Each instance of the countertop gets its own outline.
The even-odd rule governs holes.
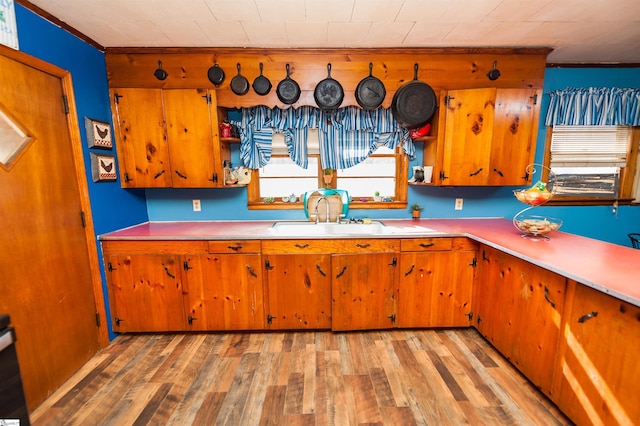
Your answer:
[[[357,236],[357,238],[400,238],[464,236],[505,252],[605,293],[640,307],[640,250],[635,249],[558,231],[551,234],[549,240],[537,240],[521,237],[521,233],[514,227],[512,221],[507,219],[422,219],[418,220],[376,219],[388,225],[409,228],[417,226],[429,228],[441,232],[437,235],[412,232],[405,234],[370,236]],[[203,240],[238,239],[301,239],[305,237],[292,237],[274,236],[269,230],[275,221],[189,221],[185,222],[149,222],[101,235],[99,240]]]

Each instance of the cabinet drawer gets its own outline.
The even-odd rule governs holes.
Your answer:
[[[258,240],[225,240],[221,241],[208,241],[208,249],[209,253],[260,253],[261,249],[261,242]]]
[[[353,239],[333,240],[311,239],[309,240],[273,240],[263,241],[262,250],[262,254],[277,253],[347,253],[370,252],[392,252],[399,251],[400,245],[399,240],[393,239]]]
[[[453,244],[453,238],[444,238],[441,237],[437,238],[423,238],[401,239],[401,251],[451,251]]]

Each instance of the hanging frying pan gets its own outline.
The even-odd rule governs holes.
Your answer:
[[[317,84],[314,91],[314,98],[320,109],[327,110],[333,110],[338,108],[344,99],[344,92],[340,83],[331,77],[331,66],[330,62],[327,66],[328,73],[328,77]]]
[[[224,80],[225,76],[225,74],[222,68],[216,63],[211,67],[208,70],[208,78],[215,86],[219,86]]]
[[[270,81],[267,77],[263,76],[263,63],[260,63],[259,66],[260,71],[260,75],[255,79],[252,85],[253,89],[258,95],[263,96],[267,95],[271,91],[272,85]]]
[[[382,81],[376,77],[372,76],[373,63],[369,63],[369,76],[360,81],[357,86],[355,92],[356,100],[361,107],[366,110],[372,110],[378,108],[382,103],[386,95],[386,90]]]
[[[396,121],[403,127],[409,129],[420,128],[429,122],[434,115],[437,105],[436,96],[434,90],[427,84],[418,80],[418,64],[414,64],[414,80],[403,84],[395,93],[391,104],[392,113]]]
[[[279,82],[276,91],[278,97],[281,102],[285,104],[289,105],[293,104],[298,101],[301,93],[300,88],[297,82],[290,78],[290,69],[289,64],[286,64],[286,78]]]
[[[239,62],[237,65],[238,75],[234,76],[230,84],[232,91],[237,95],[241,96],[246,94],[249,90],[250,85],[248,81],[245,77],[241,75],[241,67]]]

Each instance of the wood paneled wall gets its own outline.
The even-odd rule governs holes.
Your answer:
[[[277,99],[276,91],[278,83],[286,77],[286,64],[290,64],[291,76],[301,87],[301,98],[292,106],[315,105],[313,93],[315,85],[327,77],[327,63],[332,65],[331,76],[342,84],[345,94],[342,106],[357,105],[354,93],[358,83],[369,74],[369,63],[373,62],[373,75],[384,82],[387,92],[383,106],[390,107],[395,91],[404,83],[414,79],[414,63],[419,65],[418,79],[432,86],[433,90],[490,87],[519,88],[542,88],[547,56],[552,49],[540,48],[527,49],[523,48],[377,49],[249,49],[231,48],[213,49],[191,48],[113,48],[105,50],[110,87],[189,88],[214,88],[207,76],[207,70],[217,62],[225,72],[225,80],[216,90],[219,105],[226,107],[245,107],[259,105],[287,107]],[[236,63],[241,63],[241,72],[251,83],[258,76],[260,61],[264,64],[263,74],[271,81],[273,88],[267,96],[259,96],[251,89],[245,96],[238,96],[231,91],[230,82],[237,73]],[[163,81],[157,80],[154,75],[159,60],[169,76]],[[493,67],[495,61],[501,73],[501,77],[493,82],[486,75]]]

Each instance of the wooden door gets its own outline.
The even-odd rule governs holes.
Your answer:
[[[637,398],[640,393],[640,364],[637,356],[640,345],[640,308],[570,280],[568,294],[567,312],[562,327],[563,338],[559,347],[554,386],[553,399],[563,411],[578,425],[600,424],[630,425],[640,423],[640,405]]]
[[[140,255],[112,255],[107,258],[107,265],[113,297],[112,302],[112,318],[114,330],[118,332],[143,332],[166,331],[179,331],[187,329],[184,312],[181,278],[181,264],[178,255],[167,255],[144,254]]]
[[[172,186],[185,188],[217,186],[216,177],[216,165],[218,158],[214,154],[214,143],[210,118],[210,98],[207,89],[170,89],[162,91],[164,103],[167,133],[172,173]]]
[[[398,288],[398,301],[397,318],[399,327],[450,327],[469,326],[471,322],[470,316],[473,284],[475,252],[466,252],[445,251],[441,252],[412,252],[402,253],[400,260],[400,276]]]
[[[96,314],[104,311],[85,175],[70,78],[67,72],[18,52],[0,47],[0,109],[13,118],[33,140],[9,166],[0,166],[0,225],[2,229],[0,240],[0,312],[9,314],[17,334],[17,350],[28,407],[30,412],[99,350],[99,329],[96,323]],[[69,116],[65,113],[63,95],[70,107]],[[84,210],[85,228],[81,216]]]
[[[264,256],[265,266],[265,286],[268,298],[267,311],[268,329],[331,329],[331,254],[324,254],[272,254]]]
[[[496,329],[500,327],[502,322],[500,317],[503,312],[501,309],[496,309],[499,286],[502,270],[501,258],[498,250],[483,245],[478,251],[478,255],[476,276],[473,294],[473,312],[474,314],[473,323],[477,330],[488,340],[496,346],[495,341]]]
[[[526,172],[527,165],[533,162],[534,150],[536,140],[539,97],[535,89],[497,89],[495,107],[494,119],[493,140],[491,146],[491,158],[488,184],[505,186],[514,185],[526,185],[530,183],[530,177]]]
[[[359,253],[357,254],[337,254],[332,256],[332,330],[339,330],[380,329],[393,327],[395,320],[395,296],[398,253]]]
[[[443,168],[444,178],[439,182],[443,185],[486,185],[488,180],[494,117],[495,88],[482,89],[450,90],[447,95],[444,135]]]
[[[191,323],[189,329],[194,330],[260,330],[264,328],[263,286],[262,279],[261,259],[259,254],[237,254],[215,253],[207,255],[186,256],[184,268],[187,272],[187,280],[185,290],[185,302],[187,306],[187,320]]]
[[[110,90],[114,123],[117,137],[115,143],[117,149],[120,165],[121,186],[127,188],[171,187],[172,177],[169,152],[167,141],[161,89],[116,88]]]

